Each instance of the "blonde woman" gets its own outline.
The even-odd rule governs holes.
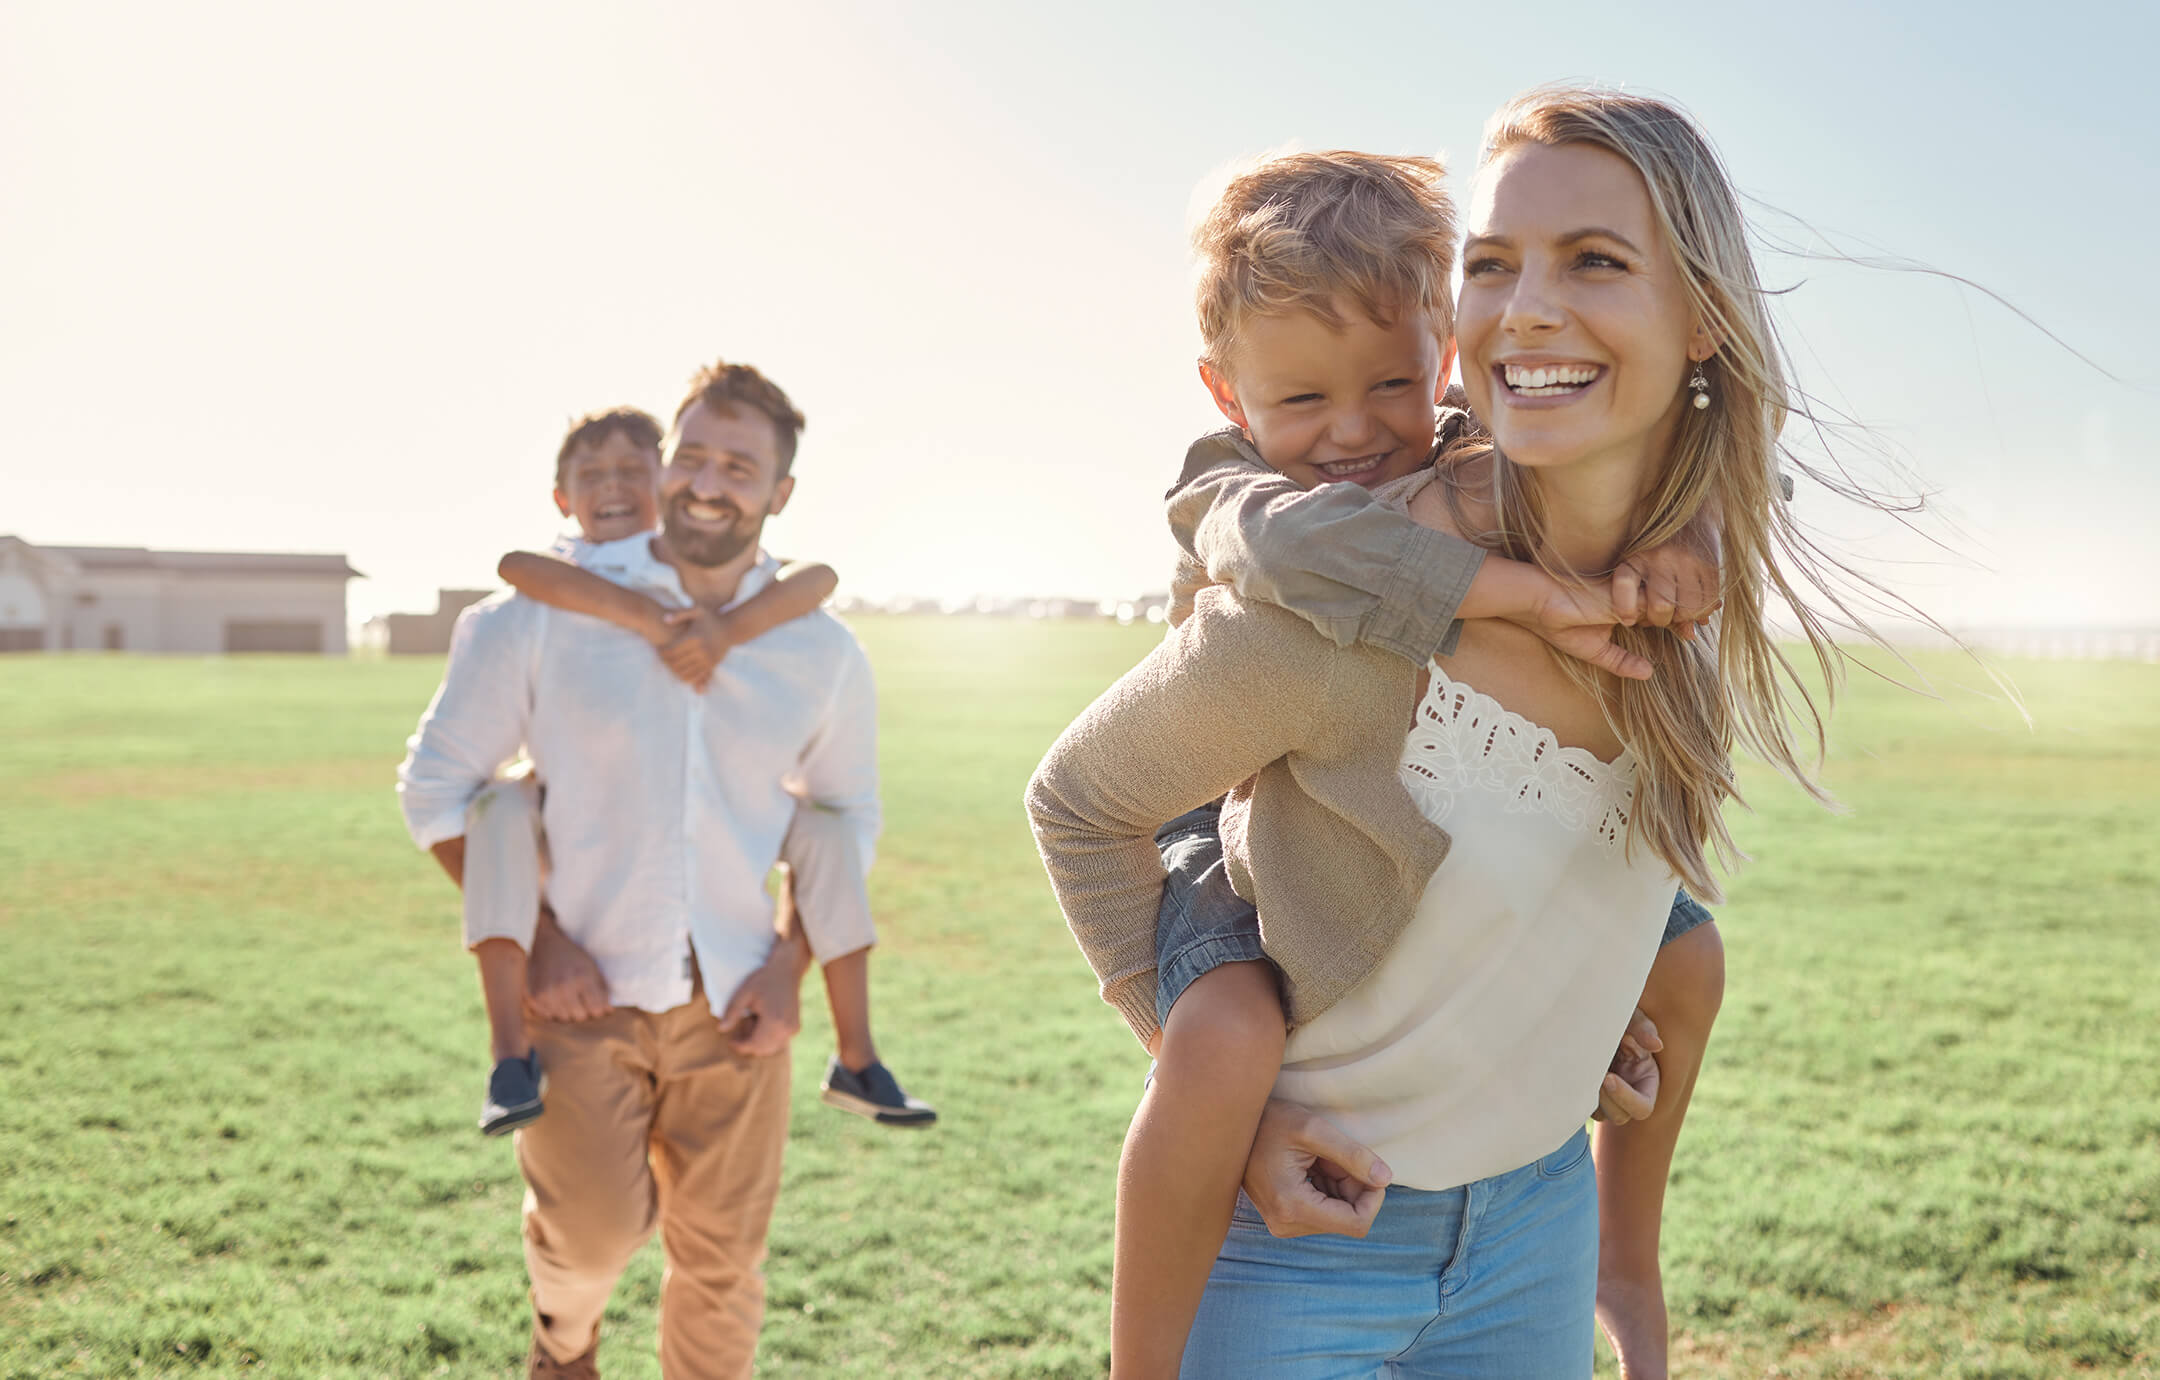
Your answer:
[[[1655,99],[1557,87],[1528,93],[1494,117],[1470,214],[1456,329],[1466,387],[1492,438],[1386,490],[1414,519],[1587,584],[1711,512],[1724,532],[1724,614],[1707,638],[1619,628],[1615,635],[1655,665],[1650,681],[1621,681],[1554,656],[1536,636],[1499,620],[1468,621],[1455,650],[1418,673],[1378,652],[1334,646],[1298,617],[1211,587],[1188,622],[1084,714],[1046,758],[1029,794],[1039,838],[1069,918],[1158,866],[1149,834],[1163,821],[1231,787],[1224,842],[1290,990],[1293,1019],[1275,1094],[1313,1110],[1385,1160],[1393,1181],[1367,1235],[1276,1239],[1242,1199],[1185,1350],[1184,1375],[1550,1377],[1589,1374],[1598,1258],[1597,1196],[1583,1126],[1656,951],[1676,882],[1716,900],[1708,854],[1732,852],[1719,807],[1734,791],[1729,753],[1737,740],[1809,786],[1789,709],[1813,714],[1763,621],[1772,590],[1797,606],[1821,657],[1829,643],[1784,568],[1819,569],[1781,511],[1777,443],[1788,392],[1732,188],[1709,145],[1683,114]],[[1356,985],[1314,1014],[1295,999],[1304,968],[1358,968]],[[1255,1145],[1250,1183],[1288,1154],[1273,1117]],[[1312,895],[1316,874],[1343,880],[1340,905]]]

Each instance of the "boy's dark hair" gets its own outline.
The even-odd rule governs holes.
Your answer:
[[[754,366],[717,361],[700,369],[693,377],[673,420],[678,423],[691,406],[702,401],[709,409],[720,410],[745,406],[766,416],[774,427],[779,462],[775,480],[788,476],[805,420],[782,389],[761,374]]]
[[[653,416],[635,407],[622,406],[586,414],[573,421],[559,449],[556,464],[556,486],[561,486],[567,461],[580,446],[599,446],[612,435],[621,434],[634,445],[658,453],[662,434],[660,425]]]

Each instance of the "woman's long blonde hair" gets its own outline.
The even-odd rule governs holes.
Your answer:
[[[1724,800],[1739,797],[1731,756],[1738,742],[1827,804],[1833,803],[1816,779],[1824,749],[1824,716],[1839,683],[1840,662],[1829,619],[1880,641],[1854,609],[1854,589],[1886,593],[1818,548],[1793,522],[1780,492],[1786,467],[1815,475],[1846,495],[1892,511],[1911,508],[1805,466],[1779,440],[1789,417],[1809,415],[1805,398],[1795,390],[1755,266],[1738,197],[1716,151],[1686,114],[1653,97],[1591,87],[1551,86],[1525,92],[1498,111],[1487,126],[1481,168],[1522,144],[1595,146],[1622,157],[1640,173],[1697,317],[1717,345],[1702,369],[1711,394],[1708,408],[1683,407],[1674,446],[1637,513],[1623,550],[1628,556],[1673,542],[1705,508],[1719,516],[1723,606],[1709,634],[1689,643],[1664,630],[1615,628],[1616,642],[1648,658],[1656,671],[1649,681],[1624,680],[1608,691],[1582,663],[1554,655],[1566,671],[1601,701],[1639,766],[1628,844],[1648,846],[1701,899],[1721,899],[1706,856],[1713,849],[1727,869],[1741,857],[1721,814]],[[1517,559],[1536,560],[1558,578],[1580,582],[1586,573],[1563,569],[1551,554],[1536,478],[1482,439],[1461,444],[1440,467],[1460,523],[1462,479],[1489,480],[1494,529],[1482,539]],[[1773,638],[1768,622],[1773,593],[1795,616],[1821,674],[1822,706]]]

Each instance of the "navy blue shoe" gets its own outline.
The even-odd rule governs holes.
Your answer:
[[[507,1058],[497,1063],[490,1076],[479,1127],[487,1136],[500,1136],[537,1119],[544,1110],[542,1099],[545,1085],[536,1052],[529,1052],[527,1056]]]
[[[906,1094],[889,1071],[880,1062],[873,1062],[860,1073],[848,1070],[835,1055],[829,1062],[822,1088],[821,1100],[829,1106],[874,1120],[880,1124],[898,1126],[927,1126],[937,1121],[937,1112],[928,1104]]]

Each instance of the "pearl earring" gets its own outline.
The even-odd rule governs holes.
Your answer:
[[[1697,410],[1708,409],[1711,400],[1708,384],[1703,372],[1702,366],[1698,363],[1687,383],[1687,387],[1693,392],[1692,405]]]

